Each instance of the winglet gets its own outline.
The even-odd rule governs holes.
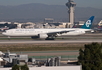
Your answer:
[[[86,29],[90,29],[92,25],[94,18],[94,16],[91,16],[84,24],[81,28]]]

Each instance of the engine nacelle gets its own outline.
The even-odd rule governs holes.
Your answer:
[[[46,34],[38,34],[38,36],[34,36],[30,37],[33,39],[42,38],[40,39],[46,38],[49,36]]]
[[[38,34],[38,37],[41,38],[47,38],[49,36],[46,34]]]

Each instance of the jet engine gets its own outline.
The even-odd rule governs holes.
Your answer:
[[[38,37],[41,38],[47,38],[49,36],[46,34],[38,34]]]
[[[43,39],[47,38],[49,36],[46,34],[38,34],[38,36],[33,36],[30,38],[34,39],[38,38]]]

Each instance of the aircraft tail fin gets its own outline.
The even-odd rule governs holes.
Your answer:
[[[98,24],[100,24],[98,25],[102,24],[102,19]]]
[[[86,29],[91,29],[92,24],[94,19],[94,16],[91,16],[84,24],[81,28]]]

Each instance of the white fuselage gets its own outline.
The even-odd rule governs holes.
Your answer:
[[[90,29],[86,29],[76,28],[66,28],[62,29],[13,29],[7,30],[1,34],[8,36],[37,36],[39,34],[44,34],[56,32],[66,31],[70,31],[68,32],[60,34],[62,35],[78,35],[86,33],[84,32],[86,31],[90,31]]]

